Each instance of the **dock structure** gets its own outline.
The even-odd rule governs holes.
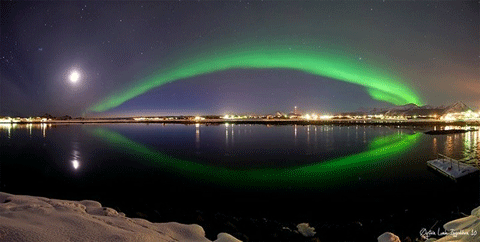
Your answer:
[[[479,171],[478,169],[470,165],[468,165],[459,161],[443,155],[439,154],[439,158],[433,160],[427,161],[427,166],[435,170],[449,178],[455,181],[458,181],[458,179],[464,178],[475,175],[478,175]]]

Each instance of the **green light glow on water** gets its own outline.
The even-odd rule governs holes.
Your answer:
[[[154,74],[141,80],[122,90],[114,92],[103,100],[88,108],[88,111],[101,112],[117,107],[127,101],[145,93],[150,90],[171,82],[211,73],[233,69],[290,69],[364,86],[370,96],[374,99],[400,105],[411,103],[422,105],[421,98],[398,77],[379,68],[357,59],[345,56],[342,52],[337,52],[330,50],[314,50],[297,47],[292,48],[282,45],[274,47],[267,45],[263,46],[238,46],[234,49],[220,48],[203,53],[198,53],[189,58],[185,57],[173,64],[170,68],[165,67]]]
[[[118,133],[102,128],[95,128],[90,132],[96,136],[107,141],[116,148],[121,149],[135,155],[141,156],[140,161],[149,161],[148,165],[153,165],[161,168],[163,171],[201,182],[213,183],[224,186],[240,188],[259,188],[263,189],[278,188],[282,188],[290,186],[294,186],[298,188],[319,188],[334,184],[344,183],[349,176],[353,177],[363,170],[371,169],[374,164],[404,153],[418,141],[422,133],[417,133],[412,135],[402,134],[379,137],[374,140],[370,145],[367,151],[318,163],[286,168],[276,168],[245,170],[237,170],[229,168],[206,165],[171,157],[141,144],[133,141]]]

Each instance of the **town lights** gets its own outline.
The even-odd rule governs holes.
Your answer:
[[[327,115],[323,115],[319,117],[321,118],[319,119],[332,119],[333,117],[334,116]]]
[[[13,120],[9,117],[5,117],[7,118],[2,118],[0,119],[0,123],[11,123],[12,121]]]
[[[476,113],[470,110],[467,111],[458,113],[450,113],[446,114],[439,119],[447,121],[468,120],[478,120],[480,117],[480,113]]]

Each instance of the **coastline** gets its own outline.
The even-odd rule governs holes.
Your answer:
[[[230,124],[253,124],[276,125],[374,125],[397,126],[467,126],[480,126],[480,121],[454,121],[432,120],[406,120],[384,119],[341,119],[319,120],[289,119],[204,119],[200,120],[186,119],[161,119],[157,120],[153,119],[149,120],[136,120],[132,118],[114,118],[110,119],[106,118],[100,119],[83,119],[61,120],[50,120],[39,122],[26,122],[22,121],[18,122],[8,122],[3,124],[92,124],[115,123],[147,123],[182,124],[195,124],[218,125],[227,123]]]

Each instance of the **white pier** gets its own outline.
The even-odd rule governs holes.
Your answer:
[[[479,170],[473,166],[465,164],[456,160],[440,154],[438,155],[444,158],[438,158],[434,160],[427,161],[427,165],[433,169],[450,178],[456,181],[460,178],[465,177],[472,175],[478,174]]]

